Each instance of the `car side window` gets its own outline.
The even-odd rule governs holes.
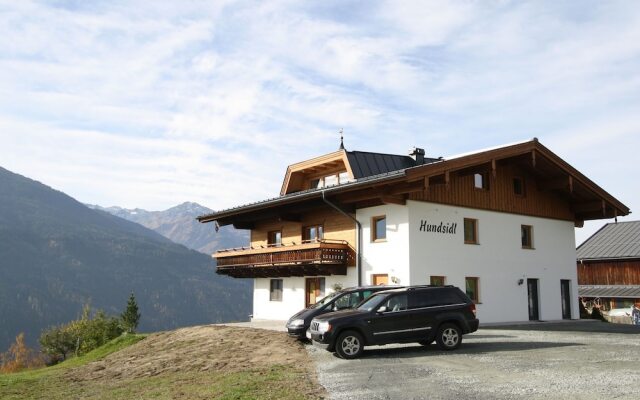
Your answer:
[[[349,297],[349,307],[352,308],[356,305],[360,303],[361,299],[360,294],[356,292],[357,293],[352,293]]]
[[[336,310],[347,308],[349,307],[350,300],[350,296],[349,294],[345,294],[337,299],[335,301],[332,308]]]
[[[421,291],[414,291],[410,293],[409,304],[409,308],[413,309],[418,308],[431,307],[436,306],[440,304],[440,298],[439,293],[434,290],[423,290]]]
[[[394,312],[395,311],[402,311],[407,309],[407,293],[402,294],[390,297],[383,305],[386,306],[386,310]]]
[[[412,309],[428,307],[432,307],[459,304],[462,302],[460,298],[454,291],[442,289],[430,289],[428,290],[415,291],[410,293],[409,302],[409,308]]]

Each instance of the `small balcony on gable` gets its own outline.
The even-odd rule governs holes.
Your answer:
[[[320,240],[311,240],[295,243],[238,248],[217,251],[214,255],[217,261],[217,273],[239,278],[310,276],[347,275],[347,267],[355,264],[355,251],[346,241],[338,240],[324,239]]]

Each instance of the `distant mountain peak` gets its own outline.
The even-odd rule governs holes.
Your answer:
[[[139,208],[131,209],[126,209],[118,206],[104,207],[93,205],[87,205],[88,207],[100,210],[139,224],[154,231],[175,242],[197,251],[210,255],[218,249],[244,246],[249,243],[249,236],[247,231],[237,230],[230,226],[223,227],[217,232],[213,230],[212,226],[203,224],[196,221],[197,216],[213,213],[213,210],[194,202],[187,201],[162,211],[150,211]]]

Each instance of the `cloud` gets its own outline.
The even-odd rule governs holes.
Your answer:
[[[634,3],[468,2],[379,1],[375,2],[180,2],[41,2],[21,1],[0,5],[0,164],[50,184],[86,202],[160,209],[190,199],[218,209],[277,195],[286,165],[337,149],[340,128],[344,128],[348,149],[404,153],[416,144],[437,157],[536,137],[633,209],[639,208],[637,191],[628,181],[639,174],[632,151],[639,146],[637,110],[640,102],[640,6]]]

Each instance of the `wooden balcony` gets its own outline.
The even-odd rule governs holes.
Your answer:
[[[238,278],[306,276],[347,275],[347,266],[354,265],[355,256],[353,250],[346,241],[322,240],[318,241],[308,241],[298,244],[294,243],[285,245],[270,246],[261,248],[247,248],[220,250],[214,256],[217,261],[217,273]]]

